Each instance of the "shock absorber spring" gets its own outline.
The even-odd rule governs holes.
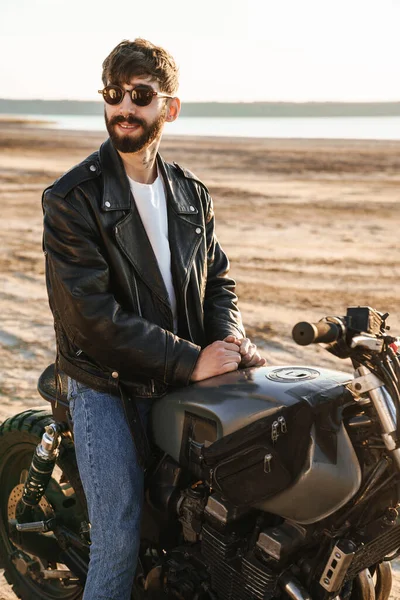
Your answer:
[[[51,478],[58,455],[61,438],[59,427],[53,423],[46,427],[40,443],[35,450],[24,487],[22,498],[23,504],[28,507],[34,507],[39,503]]]

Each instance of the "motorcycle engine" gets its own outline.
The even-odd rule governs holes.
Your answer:
[[[304,541],[304,531],[287,524],[277,517],[262,515],[256,510],[235,507],[215,493],[208,497],[201,485],[196,489],[183,491],[178,507],[185,539],[192,544],[191,549],[186,549],[185,557],[186,569],[181,565],[181,576],[185,570],[185,578],[181,579],[180,594],[184,597],[182,586],[184,580],[186,589],[196,590],[194,574],[198,577],[199,567],[191,576],[191,585],[188,581],[191,571],[188,565],[202,562],[211,589],[223,600],[267,600],[275,595],[280,572],[276,567],[282,568],[285,558]],[[173,567],[173,576],[167,575],[169,589],[177,586],[176,563]],[[272,520],[269,527],[266,522],[268,518]]]
[[[235,507],[202,481],[182,490],[178,484],[180,466],[171,463],[170,469],[165,468],[165,482],[161,485],[159,476],[157,492],[152,495],[162,501],[165,514],[177,513],[185,544],[168,550],[162,562],[147,579],[148,588],[159,585],[173,597],[183,600],[201,599],[248,600],[269,600],[281,593],[282,573],[291,568],[297,569],[299,578],[308,588],[313,582],[313,595],[320,600],[327,600],[333,596],[332,581],[324,588],[319,584],[324,571],[330,572],[330,556],[335,543],[350,543],[354,545],[352,567],[337,575],[338,587],[350,580],[371,564],[377,563],[397,548],[400,541],[400,524],[397,513],[392,507],[396,506],[397,486],[382,487],[391,469],[391,463],[386,458],[380,435],[368,406],[359,406],[344,414],[344,421],[362,470],[362,483],[358,494],[339,511],[319,523],[303,526],[282,517],[246,507]],[[356,503],[365,494],[373,494],[374,501]],[[371,523],[370,528],[360,527],[367,522]],[[348,513],[351,526],[346,526]]]

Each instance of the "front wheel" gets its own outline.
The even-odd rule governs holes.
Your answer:
[[[374,600],[388,600],[392,589],[392,571],[390,562],[384,561],[368,569],[361,571],[352,581],[350,586],[345,586],[346,591],[339,596],[342,600]]]
[[[77,600],[82,597],[82,588],[77,579],[66,566],[56,561],[52,550],[58,548],[57,540],[52,532],[34,535],[28,549],[17,544],[11,530],[13,521],[18,519],[18,514],[25,482],[35,448],[40,443],[45,426],[53,422],[52,415],[44,411],[30,410],[19,414],[5,421],[0,427],[0,559],[4,567],[6,579],[18,597],[24,600]],[[76,465],[74,448],[71,440],[63,437],[60,448],[60,453],[49,484],[39,504],[33,511],[32,521],[42,521],[58,516],[72,530],[79,535],[81,524],[86,520],[86,511],[83,493]]]

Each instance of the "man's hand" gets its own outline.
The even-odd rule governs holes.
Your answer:
[[[191,382],[199,381],[221,374],[237,370],[242,358],[238,344],[233,342],[229,342],[228,338],[223,341],[216,341],[206,347],[201,351],[192,375]]]
[[[247,338],[237,338],[232,335],[225,338],[224,342],[236,344],[238,346],[241,357],[240,367],[252,367],[256,366],[258,367],[262,366],[266,363],[266,359],[262,358],[255,344],[254,344]]]

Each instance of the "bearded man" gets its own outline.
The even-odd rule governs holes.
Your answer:
[[[105,117],[109,137],[99,149],[56,181],[43,195],[46,276],[50,306],[54,317],[57,347],[56,367],[68,374],[68,391],[79,470],[87,500],[91,529],[90,565],[83,600],[127,600],[130,596],[139,551],[141,510],[143,499],[143,470],[147,451],[146,426],[152,401],[166,394],[170,386],[183,386],[243,367],[261,365],[265,363],[255,346],[245,336],[237,303],[234,281],[228,277],[229,263],[216,238],[212,200],[204,184],[186,168],[165,162],[158,153],[164,123],[176,120],[181,110],[177,96],[178,74],[174,60],[165,50],[141,39],[120,42],[104,61],[102,74]]]

